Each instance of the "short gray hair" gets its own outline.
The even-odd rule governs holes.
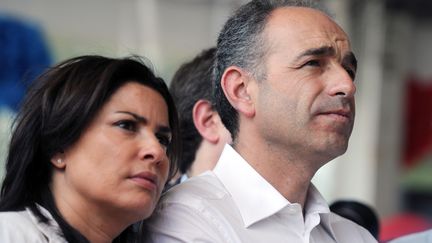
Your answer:
[[[255,79],[260,80],[264,79],[266,71],[262,64],[269,48],[266,44],[264,36],[262,34],[271,13],[278,8],[287,7],[304,7],[316,9],[323,11],[315,2],[303,0],[253,0],[248,3],[240,7],[228,20],[225,24],[220,33],[217,42],[217,49],[214,67],[214,105],[227,129],[230,131],[233,140],[234,142],[239,129],[238,120],[238,113],[231,105],[225,96],[221,86],[221,78],[226,68],[230,66],[237,66],[249,72]]]

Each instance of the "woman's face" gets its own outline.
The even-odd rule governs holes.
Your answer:
[[[64,175],[53,182],[61,181],[61,199],[56,198],[57,203],[65,202],[80,205],[80,210],[96,210],[101,213],[107,213],[132,219],[136,221],[150,216],[159,198],[168,176],[169,168],[169,161],[167,155],[167,147],[171,140],[168,110],[166,103],[161,95],[153,89],[135,82],[128,82],[117,90],[102,108],[82,134],[79,140],[60,155],[64,167],[59,171]]]

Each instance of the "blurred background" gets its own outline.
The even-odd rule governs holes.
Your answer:
[[[320,0],[350,36],[359,64],[357,79],[357,112],[354,130],[347,153],[324,166],[315,176],[314,181],[329,203],[339,200],[355,200],[371,206],[379,215],[381,226],[380,238],[384,241],[406,233],[432,228],[432,34],[432,0]],[[150,59],[155,71],[168,82],[180,64],[192,58],[203,49],[215,45],[217,35],[223,24],[233,10],[246,1],[239,0],[77,0],[0,0],[0,177],[4,172],[5,153],[10,135],[10,128],[16,109],[28,83],[46,67],[61,60],[83,54],[97,54],[119,57],[132,54],[142,55]]]

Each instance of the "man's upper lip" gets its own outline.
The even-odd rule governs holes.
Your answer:
[[[135,174],[130,177],[133,178],[140,178],[148,180],[152,182],[157,185],[158,179],[157,175],[151,172],[147,171],[143,171]]]

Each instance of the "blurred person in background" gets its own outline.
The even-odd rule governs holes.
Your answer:
[[[2,14],[0,17],[0,182],[4,174],[4,166],[6,158],[7,149],[10,139],[11,128],[12,122],[25,91],[29,83],[46,68],[51,65],[52,60],[50,51],[41,29],[36,25],[28,21],[9,15]]]
[[[369,206],[365,204],[361,203],[357,201],[347,200],[340,200],[333,202],[330,206],[330,210],[335,213],[356,223],[368,230],[378,241],[379,238],[379,218],[376,212]]]
[[[432,229],[428,230],[411,234],[397,238],[391,241],[388,242],[391,243],[432,243]]]
[[[190,177],[198,175],[206,171],[214,168],[225,144],[231,142],[230,134],[224,126],[217,112],[212,104],[212,74],[214,59],[216,50],[214,47],[209,49],[204,50],[192,60],[183,64],[176,72],[170,84],[170,91],[176,104],[179,115],[179,120],[182,143],[182,156],[179,162],[179,169],[182,175],[179,179],[181,182]]]
[[[5,179],[1,188],[0,207],[0,242],[135,242],[137,236],[131,225],[150,216],[158,201],[165,183],[175,172],[178,149],[178,137],[177,112],[165,83],[137,58],[114,59],[98,56],[82,56],[67,60],[50,69],[33,82],[17,115],[8,154]]]

